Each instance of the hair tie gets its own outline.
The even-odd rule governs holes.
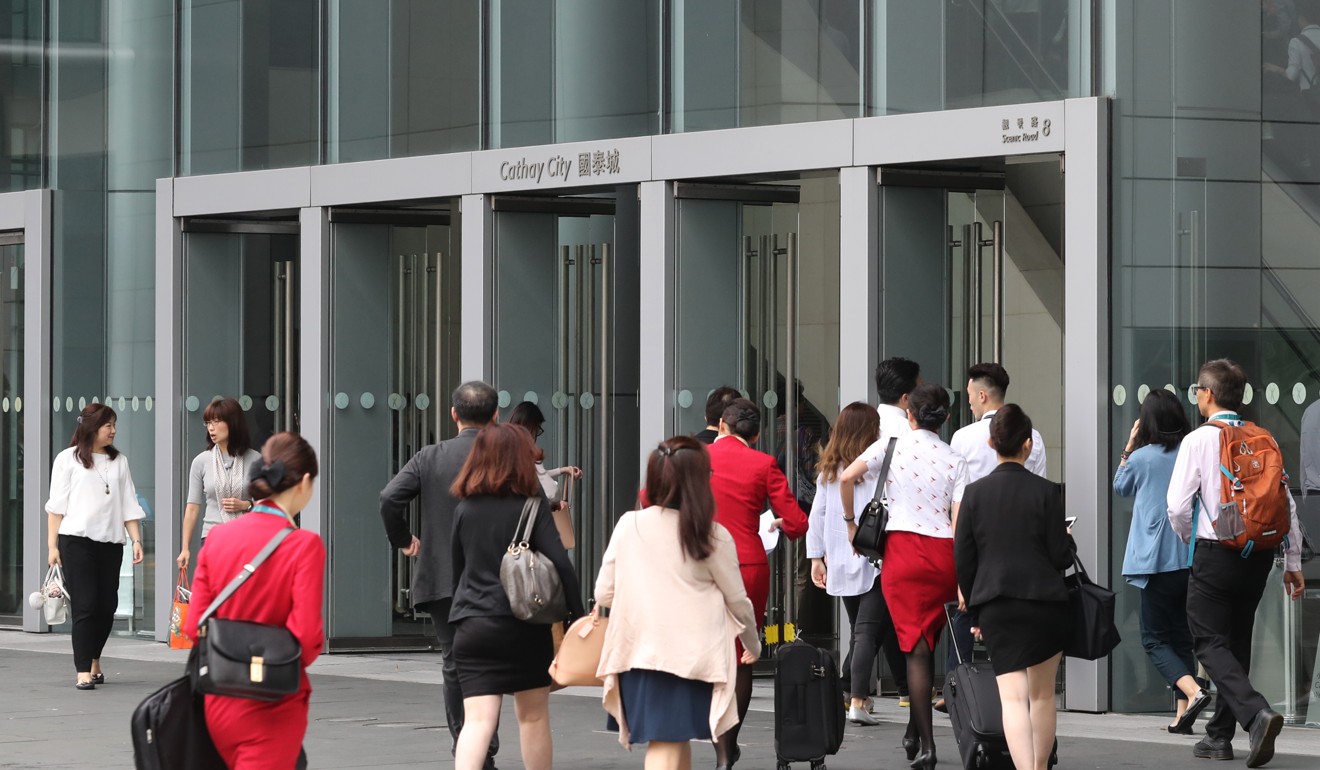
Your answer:
[[[918,412],[918,422],[925,422],[937,420],[943,421],[947,416],[949,411],[944,406],[936,406],[922,405]]]
[[[277,459],[268,464],[253,465],[249,473],[249,482],[264,479],[273,491],[284,479],[286,467],[282,460]]]

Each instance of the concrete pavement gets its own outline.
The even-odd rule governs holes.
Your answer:
[[[109,682],[92,692],[75,691],[68,636],[0,631],[0,768],[132,768],[128,721],[132,710],[148,693],[181,674],[186,654],[155,643],[112,638],[102,662]],[[439,656],[434,654],[324,655],[311,669],[314,692],[310,726],[305,744],[312,768],[452,768],[439,691]],[[1236,740],[1237,764],[1194,759],[1189,751],[1195,738],[1168,735],[1161,716],[1091,715],[1062,712],[1059,716],[1060,770],[1157,767],[1166,770],[1231,767],[1245,763],[1246,738]],[[641,768],[642,747],[629,755],[605,729],[598,693],[589,688],[573,688],[551,696],[556,768]],[[877,710],[883,723],[876,727],[848,726],[843,750],[827,762],[831,770],[906,769],[899,743],[907,713],[891,699],[882,699]],[[739,770],[774,768],[770,682],[758,683],[751,714],[740,738],[745,747]],[[1288,727],[1279,738],[1273,768],[1320,769],[1320,731]],[[506,699],[499,767],[521,768],[511,700]],[[937,744],[943,767],[958,767],[957,751],[946,718],[936,714]],[[696,768],[714,767],[713,752],[700,745],[693,751]]]

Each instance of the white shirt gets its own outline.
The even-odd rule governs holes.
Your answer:
[[[138,502],[126,455],[120,453],[112,462],[106,454],[93,453],[93,468],[85,468],[75,456],[75,446],[59,452],[52,466],[50,496],[45,505],[47,512],[63,516],[58,534],[84,537],[98,542],[122,544],[126,542],[125,521],[145,519],[146,515]]]
[[[1199,493],[1200,503],[1196,523],[1195,538],[1207,540],[1218,540],[1213,524],[1221,501],[1220,488],[1220,476],[1221,430],[1211,425],[1202,425],[1184,438],[1179,448],[1167,494],[1168,516],[1173,529],[1184,543],[1189,543],[1192,536],[1192,518],[1193,502]],[[1301,531],[1297,516],[1295,501],[1288,495],[1291,531],[1285,540],[1285,571],[1299,571],[1302,544]],[[1234,415],[1222,412],[1211,416],[1209,420],[1221,420],[1235,424],[1241,424],[1239,420],[1225,419]]]
[[[817,478],[817,489],[809,516],[809,527],[806,537],[807,558],[825,558],[827,566],[826,591],[830,596],[854,596],[864,594],[873,587],[879,571],[869,560],[855,553],[852,548],[843,514],[840,485],[839,480],[825,481],[823,475]],[[854,487],[854,511],[860,512],[872,498],[877,477],[868,471]]]
[[[915,430],[898,439],[886,484],[889,515],[888,532],[905,531],[937,538],[952,538],[951,513],[952,504],[961,500],[967,481],[967,464],[964,458],[941,440],[937,434],[926,430]],[[882,445],[878,456],[867,460],[868,471],[878,474],[883,464],[884,450]]]
[[[1301,420],[1300,437],[1300,446],[1301,464],[1300,483],[1303,499],[1320,489],[1320,401],[1316,401],[1306,409]]]
[[[1297,83],[1301,91],[1306,91],[1316,86],[1316,75],[1317,71],[1314,52],[1298,37],[1305,36],[1313,43],[1320,45],[1320,26],[1312,24],[1305,28],[1295,37],[1289,41],[1288,50],[1288,62],[1285,71],[1285,75],[1288,79]]]
[[[990,410],[985,413],[982,418],[956,431],[951,439],[950,446],[967,460],[968,483],[980,480],[990,474],[999,463],[997,452],[989,445],[991,417],[999,410]],[[1040,434],[1033,427],[1032,434],[1033,447],[1024,465],[1029,470],[1043,479],[1046,475],[1046,455],[1044,443]]]

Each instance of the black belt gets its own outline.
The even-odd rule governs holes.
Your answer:
[[[1234,550],[1242,550],[1240,549],[1233,549],[1226,546],[1217,540],[1197,538],[1196,545],[1197,548],[1204,548]]]

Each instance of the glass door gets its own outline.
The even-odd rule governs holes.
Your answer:
[[[0,507],[0,626],[21,626],[24,602],[23,589],[23,437],[24,277],[24,245],[22,232],[0,232],[0,426]]]
[[[202,414],[206,405],[219,397],[236,397],[246,414],[255,449],[275,432],[299,429],[298,378],[299,358],[298,226],[294,223],[185,220],[183,245],[184,315],[184,457],[179,458],[179,473],[186,473],[192,458],[206,447]],[[182,518],[184,500],[160,502],[162,509]],[[200,525],[191,548],[196,553],[200,538]]]
[[[501,420],[521,402],[532,402],[546,418],[538,444],[545,454],[545,467],[578,466],[584,472],[569,501],[576,542],[572,554],[585,594],[590,597],[598,566],[617,515],[635,508],[639,486],[636,452],[638,436],[638,350],[626,341],[637,339],[636,195],[631,193],[612,198],[491,199],[494,213],[494,326],[492,338],[493,382],[500,394]]]
[[[329,635],[331,648],[338,651],[409,647],[426,648],[434,644],[427,614],[413,610],[410,594],[415,563],[385,541],[378,516],[363,513],[377,510],[379,490],[423,447],[456,435],[448,410],[448,392],[458,384],[459,325],[458,267],[448,210],[420,213],[332,211],[329,360],[330,382],[330,427],[326,451],[327,531],[329,547]],[[420,532],[419,511],[415,501],[409,512],[411,530]]]
[[[828,437],[829,425],[838,413],[838,242],[837,173],[823,172],[766,184],[732,184],[719,181],[676,184],[678,222],[676,320],[674,432],[691,434],[705,427],[704,406],[709,393],[720,386],[734,386],[762,409],[762,433],[756,448],[776,457],[805,513],[815,495],[817,446]],[[811,584],[801,541],[779,547],[771,557],[772,581],[765,625],[767,648],[800,635],[826,648],[836,641],[833,602]]]

